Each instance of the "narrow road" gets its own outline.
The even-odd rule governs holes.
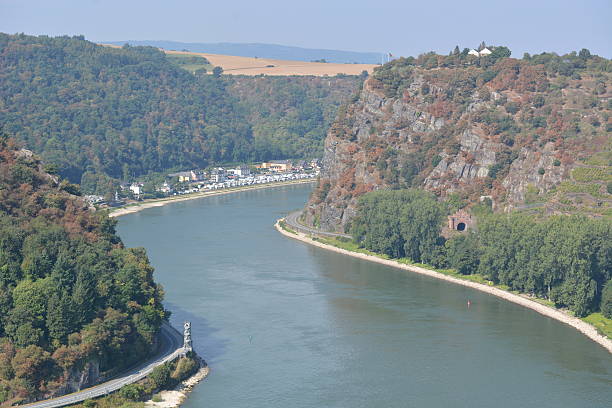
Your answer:
[[[160,333],[161,349],[155,357],[139,366],[108,381],[92,387],[70,394],[55,398],[18,406],[18,407],[37,408],[54,408],[74,404],[89,399],[106,395],[119,389],[124,386],[135,382],[145,377],[152,372],[154,368],[179,356],[183,351],[183,338],[181,334],[168,323],[164,322],[161,328]]]
[[[285,222],[292,228],[300,232],[308,234],[313,234],[326,236],[352,238],[350,235],[346,234],[329,232],[320,230],[307,226],[306,226],[299,222],[299,218],[303,211],[296,211],[289,214],[285,217]]]

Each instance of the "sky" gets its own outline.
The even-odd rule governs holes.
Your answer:
[[[55,36],[62,35],[82,35],[94,42],[133,40],[169,40],[185,42],[211,42],[268,43],[306,47],[358,51],[390,52],[397,56],[407,56],[432,51],[446,54],[458,44],[460,48],[477,47],[482,40],[488,44],[508,46],[515,57],[522,57],[524,52],[537,53],[548,51],[563,53],[588,47],[591,52],[608,58],[612,58],[612,0],[487,0],[367,0],[227,0],[0,0],[0,32]]]

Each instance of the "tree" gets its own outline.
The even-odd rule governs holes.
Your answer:
[[[17,351],[12,361],[12,367],[16,377],[24,379],[29,383],[36,386],[40,383],[45,380],[50,373],[53,366],[49,353],[38,346],[32,345]]]
[[[452,53],[452,54],[456,56],[460,54],[460,50],[458,45],[457,44]]]
[[[149,377],[153,382],[156,388],[160,388],[166,385],[170,379],[171,373],[171,369],[169,363],[165,363],[154,368]]]
[[[223,68],[219,66],[215,66],[213,69],[213,76],[216,77],[220,77],[223,72]]]
[[[54,293],[49,300],[47,310],[46,325],[49,333],[49,337],[58,344],[64,343],[70,333],[77,330],[73,323],[72,315],[74,307],[70,297],[64,290],[60,293]]]
[[[509,48],[504,46],[498,46],[494,48],[492,52],[489,56],[489,58],[494,58],[492,59],[497,60],[503,58],[508,58],[511,56],[511,52]]]
[[[120,396],[126,399],[133,401],[140,401],[143,397],[145,392],[144,387],[140,384],[130,384],[121,388],[119,391]]]
[[[605,285],[602,293],[601,304],[600,308],[603,315],[608,318],[612,318],[612,279],[609,279]]]
[[[416,262],[427,262],[433,259],[433,255],[440,244],[439,237],[442,219],[445,213],[443,205],[437,202],[434,196],[424,191],[415,189],[411,190],[377,191],[366,194],[359,198],[357,216],[353,219],[351,230],[356,240],[367,249],[396,258],[407,257]]]
[[[451,268],[455,269],[462,275],[472,274],[477,272],[479,261],[479,250],[476,235],[471,233],[469,234],[455,237],[445,242],[445,251],[447,263]]]
[[[580,57],[578,58],[585,60],[590,58],[591,56],[590,50],[589,50],[585,48],[582,48],[578,55]]]

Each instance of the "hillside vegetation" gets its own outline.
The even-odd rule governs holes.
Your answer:
[[[101,371],[110,374],[147,356],[152,350],[156,335],[166,314],[161,303],[164,291],[152,280],[153,270],[143,249],[126,249],[115,232],[115,221],[100,213],[91,212],[79,195],[78,187],[44,171],[44,166],[30,151],[16,149],[14,141],[2,136],[0,140],[0,406],[66,393],[96,382]]]
[[[323,144],[327,131],[334,120],[338,109],[342,103],[355,93],[363,77],[341,76],[332,78],[310,77],[273,77],[262,76],[254,78],[244,77],[228,77],[228,91],[239,100],[238,105],[244,110],[247,120],[252,124],[253,140],[252,146],[254,157],[265,160],[282,157],[287,158],[313,158],[322,156]]]
[[[542,220],[520,213],[494,215],[486,205],[477,205],[478,227],[465,234],[455,234],[446,239],[439,234],[449,209],[448,204],[439,202],[434,195],[424,190],[408,190],[382,191],[370,192],[360,197],[356,216],[352,221],[351,231],[357,243],[368,250],[394,258],[404,258],[413,263],[425,263],[438,268],[451,268],[463,275],[478,275],[489,281],[507,288],[549,300],[559,307],[565,307],[580,317],[602,310],[607,318],[612,318],[612,219],[591,219],[584,216],[554,216]]]
[[[258,95],[248,90],[247,78],[229,78],[218,74],[208,75],[199,70],[208,66],[202,58],[169,56],[152,47],[133,47],[113,48],[96,45],[79,37],[40,37],[0,34],[0,126],[38,153],[49,163],[57,165],[62,176],[87,187],[88,192],[113,192],[118,182],[151,173],[204,167],[219,163],[307,157],[321,154],[325,126],[331,121],[337,106],[357,88],[358,78],[331,78],[314,82],[309,77],[277,79],[253,78],[253,87],[275,93]],[[288,127],[286,117],[295,123]]]

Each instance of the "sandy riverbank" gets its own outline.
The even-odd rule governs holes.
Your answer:
[[[159,207],[172,203],[214,196],[229,194],[239,192],[291,185],[303,184],[316,182],[316,179],[305,179],[286,182],[271,183],[246,186],[219,190],[194,193],[181,196],[173,196],[167,198],[143,201],[143,202],[114,209],[109,213],[109,217],[118,217],[138,212],[148,208]]]
[[[275,225],[276,229],[282,234],[288,237],[328,250],[354,257],[425,275],[457,284],[465,286],[490,294],[531,309],[543,315],[557,320],[573,327],[612,353],[612,340],[598,333],[595,327],[579,319],[564,312],[544,305],[519,295],[514,294],[495,287],[470,281],[463,280],[434,271],[416,266],[403,264],[392,260],[385,259],[370,255],[350,251],[316,241],[304,234],[300,233],[294,234],[284,230],[277,221]]]
[[[154,408],[177,408],[184,402],[190,392],[192,391],[193,387],[206,378],[210,372],[208,365],[203,365],[194,375],[183,381],[173,390],[162,391],[156,395],[160,396],[161,401],[155,402],[152,400],[145,402],[145,407]]]

